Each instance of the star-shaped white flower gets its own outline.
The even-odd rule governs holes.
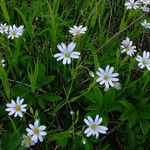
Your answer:
[[[108,90],[109,86],[113,87],[115,85],[113,84],[117,82],[120,80],[116,77],[120,74],[116,73],[113,73],[114,69],[114,67],[110,67],[108,64],[105,70],[103,70],[103,69],[99,67],[97,72],[96,73],[98,76],[98,80],[97,78],[96,82],[99,82],[101,86],[102,85],[105,84],[105,86]]]
[[[73,36],[84,34],[87,30],[87,27],[84,27],[81,25],[78,26],[74,25],[72,29],[71,27],[69,31]],[[82,27],[83,27],[83,28],[82,29]]]
[[[98,115],[97,114],[94,121],[90,116],[87,116],[87,119],[84,119],[84,121],[87,125],[88,127],[84,132],[86,135],[88,137],[92,135],[93,137],[95,134],[96,138],[98,138],[100,133],[102,134],[106,134],[106,133],[108,129],[107,127],[100,125],[102,121],[102,118],[98,117],[100,116]]]
[[[31,142],[31,137],[27,135],[28,136],[24,135],[23,134],[23,139],[21,145],[26,146],[24,147],[29,147],[33,145],[35,145],[35,144],[32,140]]]
[[[0,24],[0,33],[2,33],[3,35],[3,33],[7,34],[8,32],[8,26],[5,22],[4,24]]]
[[[149,5],[150,4],[150,0],[140,0],[140,2],[141,2],[145,5]]]
[[[22,26],[16,27],[16,25],[14,25],[9,27],[8,38],[14,39],[15,38],[19,38],[22,34],[24,30],[23,28],[25,27],[21,25]]]
[[[136,46],[132,46],[133,42],[129,40],[131,39],[127,37],[125,40],[123,40],[121,47],[122,51],[121,49],[121,53],[122,53],[126,52],[128,56],[131,56],[132,57],[137,50],[136,51]]]
[[[5,65],[5,60],[3,59],[2,58],[1,63],[4,68],[6,64]]]
[[[144,12],[150,12],[150,8],[145,5],[141,7],[141,10]]]
[[[78,59],[80,55],[80,53],[75,51],[73,51],[76,45],[76,44],[72,42],[73,43],[71,43],[67,46],[63,43],[60,44],[62,45],[57,45],[58,49],[62,52],[60,53],[58,53],[53,56],[58,59],[55,59],[58,61],[63,60],[63,64],[65,65],[66,64],[70,64],[71,63],[71,59]]]
[[[145,66],[150,72],[150,52],[148,52],[144,51],[143,54],[142,58],[140,55],[137,55],[136,60],[139,62],[138,65],[142,70]]]
[[[116,73],[113,73],[114,69],[114,67],[109,67],[111,66],[107,65],[105,70],[103,70],[103,69],[99,67],[97,72],[96,73],[98,76],[98,80],[97,78],[96,82],[99,82],[101,86],[102,85],[105,84],[105,87],[108,88],[110,87],[108,86],[112,86],[113,87],[115,82],[119,81],[118,77],[117,79],[116,77],[120,74]]]
[[[31,140],[35,143],[39,142],[38,141],[38,138],[40,142],[43,142],[43,136],[47,135],[48,134],[44,131],[46,128],[46,126],[45,125],[41,125],[40,127],[39,122],[39,120],[36,120],[34,123],[34,125],[30,124],[29,125],[30,128],[26,128],[26,131],[29,133],[26,135],[31,136]]]
[[[24,100],[25,99],[20,99],[20,98],[18,95],[16,102],[13,100],[12,99],[11,103],[8,103],[6,104],[7,108],[5,110],[9,112],[8,116],[9,115],[13,115],[14,113],[14,117],[18,116],[22,117],[23,116],[22,112],[26,112],[26,108],[24,108],[28,105],[27,104],[23,104]]]
[[[131,0],[130,0],[126,2],[125,5],[126,9],[133,9],[131,8],[135,9],[139,8],[139,3],[140,5],[139,1]]]
[[[141,25],[147,29],[150,29],[150,22],[147,22],[147,20],[143,20],[145,21],[141,22]]]

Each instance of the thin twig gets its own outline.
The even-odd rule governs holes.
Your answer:
[[[122,30],[118,32],[113,36],[105,43],[95,52],[98,53],[104,46],[105,48],[105,44],[106,45],[113,39],[119,35],[126,30],[135,23],[145,16],[147,15],[146,14],[142,15],[142,16],[138,18],[130,24],[125,28]]]
[[[110,134],[114,132],[117,128],[119,128],[124,124],[122,123],[116,126],[111,130],[106,134],[108,135],[105,135],[102,139],[102,141]]]
[[[100,3],[101,0],[99,0],[93,9],[88,18],[86,22],[86,24],[94,13],[97,7]]]
[[[16,83],[27,86],[27,87],[31,87],[31,85],[25,83],[19,82],[21,81],[16,81],[12,79],[8,79],[9,82],[13,82]],[[44,93],[48,93],[47,92],[41,89],[36,89],[39,91]]]

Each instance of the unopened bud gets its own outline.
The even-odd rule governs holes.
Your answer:
[[[71,109],[70,114],[73,115],[74,115],[74,113]]]
[[[86,142],[86,139],[84,138],[83,137],[82,142],[85,146]]]
[[[89,71],[89,75],[94,78],[95,76],[93,72],[91,71]]]

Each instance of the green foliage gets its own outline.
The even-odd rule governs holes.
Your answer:
[[[150,104],[148,104],[148,99],[150,98],[145,98],[145,99],[143,98],[141,102],[139,99],[139,101],[135,106],[126,100],[121,100],[120,102],[124,107],[125,108],[123,112],[120,117],[121,120],[123,121],[128,120],[129,122],[128,126],[130,127],[128,128],[132,128],[138,123],[139,123],[143,134],[146,135],[149,130],[149,126],[150,128],[148,121],[150,119],[149,115],[150,117],[150,113],[149,109],[150,111],[149,107],[150,109]]]
[[[0,34],[0,150],[22,150],[27,149],[21,145],[22,137],[26,132],[26,128],[38,118],[41,125],[46,125],[46,130],[47,134],[44,138],[44,141],[31,147],[31,149],[44,150],[58,149],[63,150],[134,150],[148,150],[150,146],[150,89],[150,72],[145,69],[141,70],[138,66],[134,55],[132,58],[120,53],[120,47],[121,43],[127,36],[130,37],[137,49],[137,53],[141,54],[144,50],[149,52],[149,30],[145,30],[141,25],[141,21],[148,18],[148,15],[139,9],[135,10],[126,10],[124,6],[125,1],[117,0],[58,0],[0,0],[0,23],[6,23],[10,25],[16,24],[16,26],[24,25],[24,31],[22,36],[13,40],[7,38],[6,34]],[[114,66],[115,72],[119,72],[119,81],[121,84],[121,89],[110,88],[107,92],[103,87],[96,82],[97,76],[95,73],[99,67],[105,68],[107,65]],[[61,61],[57,62],[53,55],[59,52],[56,45],[62,43],[68,44],[72,41],[76,42],[76,46],[75,50],[81,53],[80,59],[72,61],[70,65],[63,65]],[[108,127],[108,133],[105,135],[100,134],[99,138],[85,136],[84,131],[87,127],[84,122],[84,118],[88,115],[94,118],[98,113],[103,119],[102,123]],[[5,111],[6,107],[6,103],[16,100],[17,96],[24,98],[24,103],[27,104],[27,111],[23,114],[23,118],[11,116]],[[68,32],[70,27],[75,25],[82,25],[87,27],[87,32],[81,36],[74,37]],[[93,79],[89,74],[90,70],[94,72],[95,76]],[[5,59],[5,68],[1,64],[1,58]],[[85,138],[86,144],[82,143]]]
[[[7,22],[10,23],[9,15],[6,7],[6,3],[5,0],[1,0],[0,3],[0,4],[3,14],[4,17]]]
[[[2,82],[3,87],[4,85],[4,90],[6,94],[7,98],[10,98],[10,90],[9,85],[8,78],[7,74],[5,70],[0,63],[0,78]]]
[[[50,141],[57,141],[57,142],[62,148],[65,147],[65,146],[67,143],[69,139],[70,135],[71,134],[67,131],[67,132],[56,133],[58,134],[54,133],[56,134],[50,136],[49,138],[48,136],[49,140]]]
[[[116,102],[114,101],[116,100],[115,91],[114,89],[111,89],[106,92],[103,94],[101,90],[97,87],[95,86],[92,91],[91,91],[84,95],[85,97],[85,101],[89,103],[89,107],[87,109],[91,111],[91,113],[97,115],[95,114],[99,114],[102,115],[116,110],[120,110],[120,105]]]

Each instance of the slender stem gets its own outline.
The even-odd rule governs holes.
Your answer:
[[[121,33],[125,31],[131,26],[137,22],[145,16],[147,15],[146,14],[142,15],[142,16],[138,18],[130,24],[125,28],[122,30],[118,32],[113,36],[105,43],[98,49],[96,53],[97,53],[104,47],[112,40],[116,37],[120,35]]]
[[[13,82],[24,85],[28,87],[31,87],[31,85],[25,83],[19,82],[21,81],[16,81],[12,79],[8,79],[9,82]],[[47,93],[47,92],[41,89],[38,89],[38,91],[45,93]]]

